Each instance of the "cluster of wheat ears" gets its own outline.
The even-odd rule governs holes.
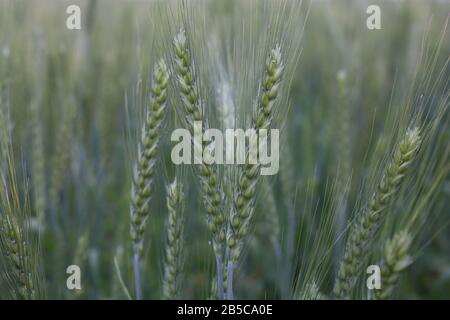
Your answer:
[[[174,20],[167,25],[152,26],[163,35],[163,44],[157,48],[162,53],[153,66],[140,70],[151,70],[149,82],[139,82],[135,89],[144,84],[144,94],[126,98],[133,105],[142,105],[137,121],[129,117],[126,132],[130,165],[124,198],[130,214],[118,213],[127,218],[126,237],[120,236],[120,245],[107,246],[113,251],[111,259],[114,297],[143,299],[150,290],[159,292],[162,299],[186,298],[184,282],[189,279],[187,256],[193,254],[187,228],[197,228],[207,238],[208,247],[201,254],[208,273],[203,298],[232,300],[243,296],[239,283],[248,271],[254,251],[262,255],[263,264],[271,265],[274,297],[299,299],[388,299],[394,297],[402,273],[416,260],[424,230],[449,171],[448,116],[449,95],[448,56],[440,66],[437,61],[446,32],[444,27],[436,50],[419,57],[410,91],[398,107],[389,107],[382,126],[368,130],[375,136],[360,160],[353,160],[355,111],[350,108],[352,89],[348,82],[353,70],[336,72],[333,104],[323,117],[323,133],[312,131],[313,136],[298,137],[317,142],[324,136],[334,155],[320,187],[316,177],[300,176],[296,168],[298,161],[307,162],[309,149],[293,148],[294,137],[289,127],[297,66],[301,51],[301,34],[295,26],[305,9],[304,5],[282,1],[263,5],[263,14],[254,16],[247,26],[226,31],[227,23],[237,23],[238,18],[217,22],[219,31],[206,36],[206,23],[200,18],[207,6],[191,5],[189,1],[167,10],[161,19]],[[0,213],[1,291],[0,297],[31,299],[46,297],[47,286],[61,286],[51,294],[57,295],[66,290],[65,283],[55,284],[66,267],[59,258],[64,255],[65,220],[58,216],[63,206],[61,194],[69,188],[65,171],[75,156],[74,147],[83,143],[72,133],[84,126],[76,120],[83,100],[76,95],[89,90],[76,81],[89,73],[87,69],[67,67],[68,81],[56,80],[64,107],[55,126],[54,155],[48,160],[42,109],[45,98],[40,80],[33,81],[37,93],[29,104],[31,145],[29,167],[21,161],[24,170],[18,170],[17,148],[13,141],[13,123],[6,81],[0,81],[0,148],[1,158]],[[246,163],[237,165],[197,164],[181,168],[168,161],[167,141],[171,135],[167,128],[185,127],[194,135],[195,121],[202,121],[203,130],[214,126],[224,129],[280,129],[282,135],[279,177],[268,178],[260,174],[260,164],[249,164],[250,149],[246,149]],[[70,261],[85,268],[94,268],[98,260],[88,248],[95,235],[82,232],[76,239],[75,251]],[[375,289],[366,287],[368,265],[379,265],[381,286]],[[78,191],[64,199],[64,203],[88,203],[89,190]],[[161,227],[158,254],[151,254],[152,224]],[[86,59],[81,49],[70,62],[76,66],[81,66],[77,59]],[[102,286],[102,277],[91,274],[91,284]],[[83,297],[87,289],[84,284],[82,290],[64,297]],[[158,280],[148,287],[148,273],[155,273]],[[157,224],[157,211],[163,212],[163,224]],[[120,229],[118,220],[108,225],[112,229]],[[254,3],[244,5],[243,12],[250,12]],[[195,216],[201,218],[198,226],[191,226]],[[192,200],[192,195],[199,195],[198,207]],[[255,26],[267,29],[255,35]],[[45,73],[36,62],[37,74]],[[156,265],[149,257],[161,257]],[[193,144],[193,149],[203,149],[203,145]],[[200,39],[207,39],[202,49]],[[159,271],[151,268],[160,263]],[[51,261],[47,267],[43,257]],[[105,114],[96,116],[105,121]],[[108,101],[98,95],[98,101]]]

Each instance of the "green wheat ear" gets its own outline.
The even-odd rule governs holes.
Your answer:
[[[141,139],[138,145],[138,156],[134,167],[131,197],[130,220],[130,230],[133,247],[136,288],[136,297],[140,299],[140,260],[143,250],[143,244],[145,228],[149,213],[149,205],[152,193],[154,174],[154,169],[156,162],[160,136],[160,131],[165,113],[167,96],[167,89],[169,81],[169,73],[165,62],[162,58],[156,65],[153,74],[151,91],[149,104],[147,107],[145,121],[142,128]]]
[[[23,238],[23,231],[16,219],[12,216],[7,215],[0,218],[0,231],[2,234],[1,240],[2,244],[2,250],[4,252],[8,265],[8,278],[15,282],[12,290],[15,297],[19,299],[35,299],[35,291],[32,276],[28,269],[29,257],[28,247]]]
[[[219,180],[216,166],[207,165],[202,162],[196,169],[200,183],[203,203],[207,214],[206,220],[210,231],[212,235],[212,243],[217,265],[218,283],[222,284],[222,272],[223,250],[225,242],[225,220],[222,206],[223,200],[222,186]],[[199,95],[197,79],[193,62],[191,58],[185,30],[181,30],[174,38],[174,57],[176,68],[178,88],[184,111],[185,122],[192,135],[193,134],[194,122],[203,120],[203,113],[202,102]],[[219,297],[223,298],[222,289],[219,287]],[[194,148],[202,148],[201,145],[194,144]]]
[[[226,241],[227,247],[227,299],[233,300],[233,272],[235,266],[238,261],[246,238],[249,232],[252,219],[255,208],[256,194],[256,190],[260,173],[260,164],[250,164],[249,157],[251,153],[257,154],[258,151],[252,150],[247,150],[245,165],[239,168],[238,181],[238,188],[234,198],[234,206],[231,213],[230,226],[228,229]],[[270,129],[272,122],[274,112],[273,108],[277,97],[279,93],[284,67],[282,59],[281,49],[278,45],[270,51],[265,67],[264,74],[260,86],[260,91],[253,121],[253,128],[257,131],[261,129]]]
[[[167,207],[168,211],[167,226],[167,234],[163,272],[163,299],[173,299],[179,297],[180,278],[182,263],[183,235],[183,206],[184,196],[182,184],[177,182],[176,177],[174,182],[167,186]]]
[[[349,238],[346,245],[344,256],[341,262],[339,271],[334,288],[334,293],[337,297],[344,298],[348,297],[356,282],[366,252],[371,242],[374,235],[381,224],[384,212],[389,203],[396,194],[407,173],[415,159],[421,143],[421,139],[418,127],[412,129],[408,129],[404,137],[400,142],[396,150],[393,158],[389,164],[377,188],[367,206],[358,216],[356,222],[350,230]]]
[[[403,230],[395,234],[393,238],[387,241],[384,247],[384,252],[383,259],[381,263],[381,288],[374,291],[374,297],[379,300],[383,300],[388,299],[392,296],[393,292],[396,287],[400,277],[400,273],[413,263],[412,257],[407,254],[409,250],[412,242],[412,237],[407,231]]]
[[[164,60],[160,60],[157,64],[154,71],[151,93],[150,103],[147,109],[145,122],[142,129],[142,133],[140,142],[138,146],[138,157],[135,164],[132,188],[131,219],[131,235],[133,242],[135,253],[142,255],[143,236],[146,222],[149,212],[149,204],[154,176],[154,167],[156,163],[157,152],[160,136],[160,129],[166,108],[167,90],[169,76]]]
[[[19,186],[13,162],[11,145],[6,155],[2,155],[7,164],[6,172],[0,171],[0,260],[2,267],[2,271],[0,274],[0,280],[4,281],[10,291],[12,298],[17,299],[24,299],[28,300],[38,298],[40,293],[39,286],[38,257],[35,250],[36,248],[33,241],[27,234],[27,229],[31,211],[29,205],[29,195],[28,190],[25,186],[23,202],[19,194]]]
[[[235,199],[234,210],[231,217],[231,227],[227,235],[227,243],[231,257],[232,262],[236,263],[239,258],[244,239],[248,233],[255,206],[257,182],[259,178],[260,164],[250,164],[248,160],[249,153],[248,151],[246,161],[239,173],[239,184]],[[255,116],[253,120],[253,126],[256,130],[269,128],[272,122],[273,114],[273,108],[278,94],[284,67],[281,56],[281,48],[277,46],[270,51],[261,85],[261,91]]]
[[[185,31],[181,30],[175,37],[173,43],[174,43],[177,78],[181,98],[185,112],[186,124],[193,134],[194,122],[203,120],[201,100],[199,96],[195,71],[190,55]],[[220,185],[217,173],[213,166],[206,165],[202,163],[198,166],[198,171],[204,205],[206,209],[208,225],[213,237],[213,245],[215,256],[221,255],[221,248],[225,241],[224,226],[224,218],[221,206],[223,197],[220,190]],[[194,145],[195,148],[202,147]]]

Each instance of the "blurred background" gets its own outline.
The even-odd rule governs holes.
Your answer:
[[[47,298],[78,299],[126,299],[114,262],[115,258],[126,286],[132,291],[133,283],[129,221],[131,177],[136,142],[129,133],[140,129],[139,111],[146,93],[137,89],[148,86],[153,64],[171,48],[172,29],[180,29],[176,21],[167,21],[182,8],[181,1],[173,1],[174,9],[168,10],[164,1],[74,0],[0,0],[0,82],[2,107],[9,116],[5,124],[11,134],[17,170],[22,179],[28,181],[31,199],[30,232],[33,237],[39,236],[43,292]],[[304,3],[297,29],[290,31],[302,39],[299,63],[288,65],[292,78],[288,92],[290,110],[283,127],[280,173],[269,180],[258,198],[254,224],[236,280],[236,296],[240,298],[297,298],[296,288],[317,268],[320,289],[326,295],[331,291],[337,243],[333,235],[335,192],[345,184],[349,217],[364,200],[364,191],[371,174],[389,154],[403,116],[402,108],[411,96],[415,102],[421,94],[433,93],[428,104],[448,103],[450,36],[442,32],[450,11],[450,1],[377,1],[318,0]],[[396,297],[411,299],[450,299],[450,243],[449,220],[450,181],[447,168],[432,199],[425,203],[428,218],[414,231],[413,264],[403,273]],[[185,236],[182,298],[210,298],[215,266],[197,182],[192,171],[185,167],[182,174],[185,190]],[[166,196],[165,185],[173,179],[175,170],[170,160],[170,133],[176,124],[176,113],[171,109],[164,129],[149,222],[147,226],[143,264],[144,298],[155,299],[161,298],[162,256],[165,242]],[[232,20],[237,11],[242,11],[242,17],[261,7],[261,2],[218,0],[204,2],[204,11],[210,19],[205,23],[214,26],[214,16]],[[446,107],[444,120],[439,123],[439,134],[433,143],[438,150],[433,158],[448,163],[449,127]],[[74,292],[66,289],[66,266],[81,265],[83,290]],[[73,4],[81,6],[82,30],[66,29],[67,7]],[[366,9],[372,3],[381,8],[381,30],[368,30]],[[408,195],[420,198],[428,183],[425,174],[435,180],[434,172],[419,171],[422,191],[406,191],[401,201],[408,201]],[[417,78],[422,79],[422,91],[411,93],[410,88]],[[433,64],[425,65],[418,78],[415,67],[422,62],[431,60]],[[5,285],[0,282],[0,298],[10,298]],[[295,216],[297,229],[289,232],[290,215]],[[379,237],[384,236],[395,227],[391,220]],[[173,93],[169,106],[180,102]],[[316,232],[325,234],[318,242]],[[218,30],[218,39],[227,32]],[[395,223],[404,221],[404,212]],[[345,183],[339,173],[347,173]],[[328,255],[323,265],[320,255]],[[206,45],[197,40],[193,46]]]

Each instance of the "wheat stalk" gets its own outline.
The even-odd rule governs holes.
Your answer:
[[[138,299],[142,298],[140,267],[140,261],[142,254],[145,228],[149,213],[149,204],[151,197],[154,177],[154,173],[160,136],[161,125],[165,114],[169,73],[165,62],[162,58],[156,65],[154,69],[149,103],[146,109],[146,117],[142,128],[141,137],[138,147],[138,156],[134,168],[131,196],[130,217],[130,230],[132,242],[136,297]]]
[[[383,259],[380,265],[381,269],[381,288],[377,290],[374,290],[374,297],[379,300],[384,300],[390,298],[400,278],[400,273],[408,267],[413,262],[411,256],[407,255],[412,242],[412,237],[407,231],[403,230],[395,234],[393,238],[387,241],[384,247]]]
[[[357,221],[350,230],[350,234],[346,246],[344,256],[341,262],[339,271],[334,288],[334,294],[338,297],[344,298],[348,297],[355,284],[363,259],[375,233],[379,227],[382,221],[384,211],[399,189],[401,184],[404,180],[408,170],[411,166],[416,157],[416,155],[421,143],[420,131],[417,127],[408,130],[396,149],[394,156],[387,168],[377,188],[367,206],[361,214],[357,217]]]
[[[179,280],[181,271],[182,263],[183,233],[183,203],[184,197],[182,184],[175,179],[171,184],[167,186],[167,207],[168,211],[167,224],[167,233],[163,272],[163,299],[173,299],[179,296]]]

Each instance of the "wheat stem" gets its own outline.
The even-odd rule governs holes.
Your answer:
[[[142,300],[142,295],[141,278],[140,259],[140,258],[139,254],[135,253],[133,255],[133,266],[135,285],[135,294],[136,300]],[[133,249],[136,253],[137,249],[134,245],[133,245]]]
[[[114,263],[115,269],[118,279],[120,286],[128,300],[132,300],[131,296],[126,286],[121,273],[117,255],[114,258]]]
[[[224,275],[223,264],[223,260],[221,255],[216,255],[217,275],[217,284],[218,296],[220,300],[223,300],[225,296],[224,291]]]
[[[232,300],[234,299],[233,288],[233,280],[234,268],[234,264],[232,259],[228,259],[227,268],[227,294],[226,296],[227,300]]]

